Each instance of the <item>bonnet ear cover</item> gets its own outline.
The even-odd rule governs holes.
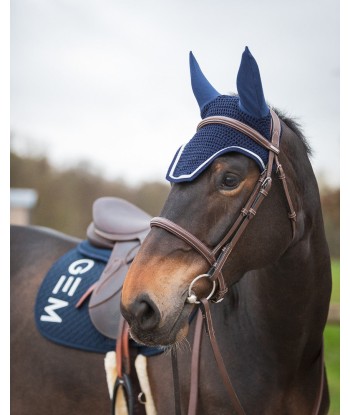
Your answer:
[[[216,98],[220,95],[210,83],[204,75],[199,66],[192,52],[191,51],[189,57],[190,65],[191,83],[193,92],[195,96],[201,111],[202,111],[205,106]]]
[[[200,109],[202,119],[213,116],[223,116],[237,120],[255,129],[267,139],[270,139],[271,115],[265,101],[262,88],[258,66],[255,60],[247,48],[243,54],[237,78],[237,86],[239,95],[222,95],[211,85],[202,72],[194,56],[190,52],[190,68],[192,88]],[[169,182],[178,182],[193,181],[218,157],[228,153],[240,153],[254,160],[262,172],[265,168],[268,158],[268,151],[243,133],[233,128],[223,125],[213,123],[204,126],[197,131],[191,140],[178,149],[169,167],[166,177]]]
[[[256,61],[246,46],[244,53],[243,52],[240,66],[237,77],[237,89],[239,97],[239,106],[242,111],[257,118],[266,117],[269,113],[269,109],[265,101],[259,69]]]

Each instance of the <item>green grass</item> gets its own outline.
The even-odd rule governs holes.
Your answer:
[[[331,263],[332,271],[332,279],[333,283],[331,299],[331,303],[336,303],[340,304],[340,263],[339,259],[335,260],[336,259],[332,259],[332,265]]]
[[[331,402],[329,415],[340,415],[340,326],[335,324],[327,324],[324,333],[325,361]],[[331,303],[340,304],[340,263],[339,259],[332,259],[332,279],[333,283],[331,299]]]
[[[330,397],[331,403],[330,408],[329,415],[340,415],[340,346],[340,325],[327,325],[324,334],[325,360],[327,375],[328,382],[330,393]]]

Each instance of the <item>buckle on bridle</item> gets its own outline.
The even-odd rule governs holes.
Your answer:
[[[272,179],[270,176],[267,176],[263,181],[261,185],[261,189],[264,189],[265,190],[270,183],[271,185]]]
[[[201,274],[193,279],[188,289],[188,297],[186,298],[186,302],[192,304],[200,304],[200,301],[199,301],[197,296],[192,290],[193,285],[200,279],[203,278],[208,278],[212,281],[213,285],[213,287],[211,291],[207,297],[205,299],[210,300],[214,294],[216,289],[216,284],[215,280],[212,280],[210,275],[208,274]]]

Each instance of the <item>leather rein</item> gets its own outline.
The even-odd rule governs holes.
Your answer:
[[[203,256],[210,266],[209,271],[196,277],[189,286],[186,302],[193,304],[198,304],[202,314],[198,313],[195,331],[191,368],[191,379],[190,400],[188,410],[189,415],[195,415],[198,399],[199,358],[203,321],[204,321],[221,377],[237,414],[246,415],[231,382],[216,340],[209,305],[209,301],[216,303],[222,301],[228,289],[222,273],[223,266],[234,249],[249,223],[255,216],[262,202],[268,195],[272,182],[273,167],[275,164],[277,176],[281,180],[289,209],[288,216],[291,221],[293,240],[296,232],[296,213],[293,206],[283,169],[278,159],[281,130],[281,123],[276,113],[270,108],[272,119],[271,131],[272,135],[271,142],[251,127],[237,120],[222,116],[214,116],[203,119],[198,125],[197,130],[209,124],[221,124],[240,131],[269,151],[267,166],[260,176],[251,194],[236,220],[227,233],[214,249],[210,249],[201,241],[185,229],[170,220],[163,217],[156,217],[151,220],[150,227],[159,227],[181,239]],[[172,353],[175,399],[175,408],[176,414],[181,414],[178,370],[177,365],[176,351],[173,347]],[[203,277],[211,280],[213,285],[211,293],[205,298],[198,298],[192,289],[196,282]],[[312,414],[318,414],[321,402],[323,387],[323,376],[321,376],[320,388]],[[322,357],[322,374],[323,372],[323,355]]]

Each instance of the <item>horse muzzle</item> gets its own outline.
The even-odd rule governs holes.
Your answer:
[[[161,311],[155,302],[146,294],[140,294],[132,303],[127,306],[121,305],[121,311],[124,317],[129,324],[131,337],[137,342],[149,346],[168,346],[182,340],[188,334],[188,322],[190,314],[193,308],[193,305],[185,303],[185,296],[181,307],[177,307],[173,304],[169,304],[167,312]]]

